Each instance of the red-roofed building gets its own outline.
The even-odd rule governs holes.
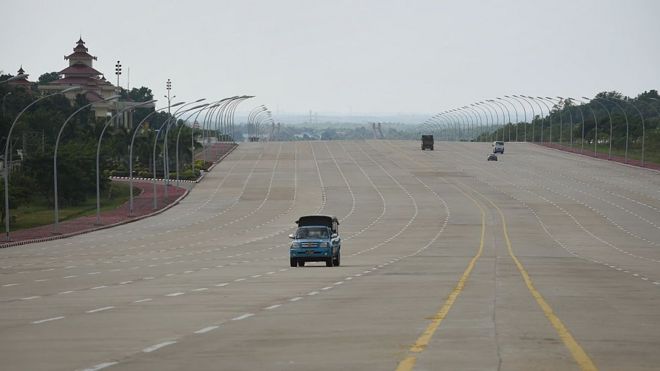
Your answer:
[[[8,82],[7,84],[16,87],[23,87],[27,90],[29,91],[34,83],[27,80],[28,75],[25,72],[21,66],[17,72],[16,76],[25,74],[25,76]]]
[[[111,100],[113,101],[104,101],[102,100],[117,94],[119,89],[106,80],[101,72],[93,68],[93,61],[97,60],[97,57],[90,55],[84,41],[80,38],[77,43],[71,54],[63,58],[69,61],[69,66],[58,72],[61,78],[48,84],[39,86],[40,90],[47,93],[65,89],[74,86],[81,86],[83,90],[65,94],[69,100],[74,101],[77,94],[84,94],[87,99],[93,104],[92,107],[97,118],[105,118],[126,107],[135,104],[134,102]],[[132,127],[131,114],[125,113],[118,120],[122,126],[128,127]]]

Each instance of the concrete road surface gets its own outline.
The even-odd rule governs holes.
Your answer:
[[[660,174],[523,143],[508,143],[498,162],[485,161],[491,145],[482,143],[436,143],[435,151],[421,151],[419,141],[283,142],[242,144],[176,207],[158,216],[124,226],[62,240],[0,250],[0,370],[448,370],[660,370]],[[322,263],[291,269],[288,258],[289,238],[298,216],[315,213],[332,214],[341,219],[342,267],[326,268]]]

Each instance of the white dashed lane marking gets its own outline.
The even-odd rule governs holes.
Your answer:
[[[145,353],[149,353],[157,350],[164,347],[178,343],[175,341],[166,341],[143,349],[142,351]]]
[[[232,321],[237,321],[249,318],[250,317],[254,316],[254,314],[252,313],[247,313],[233,318],[232,317]]]
[[[101,363],[96,365],[89,368],[84,369],[83,371],[98,371],[103,369],[117,364],[119,362],[104,362],[106,363]]]
[[[98,308],[91,310],[86,311],[85,313],[92,314],[90,313],[95,313],[109,310],[115,308],[114,306],[108,306],[106,307]]]
[[[59,317],[54,317],[40,320],[34,321],[33,320],[32,324],[39,324],[52,321],[59,320],[65,318],[64,316],[57,316]]]
[[[203,334],[214,330],[220,327],[216,325],[214,326],[209,326],[201,329],[194,332],[196,334]]]

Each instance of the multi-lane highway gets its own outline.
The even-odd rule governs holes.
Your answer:
[[[0,250],[0,370],[409,370],[660,370],[660,174],[522,143],[508,143],[498,162],[485,161],[491,145],[482,143],[436,143],[435,151],[421,151],[417,141],[244,143],[208,175],[181,204],[153,218],[81,236]],[[297,269],[289,267],[288,238],[300,214],[335,214],[341,221],[342,266],[329,268],[320,263]]]

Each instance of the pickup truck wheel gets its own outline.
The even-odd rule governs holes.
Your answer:
[[[297,260],[294,258],[290,258],[290,266],[292,267],[296,267],[297,265]]]
[[[299,260],[298,262],[298,266],[300,267],[304,267],[305,266],[305,262],[303,260]]]
[[[334,261],[334,266],[340,266],[340,253],[338,253]]]
[[[331,257],[326,260],[326,267],[333,267],[333,265],[334,259]]]

